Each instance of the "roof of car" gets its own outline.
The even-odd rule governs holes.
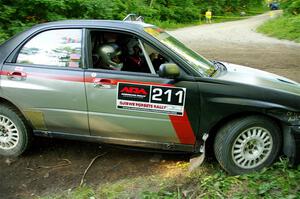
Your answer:
[[[65,20],[50,22],[39,24],[33,27],[34,28],[39,28],[57,26],[83,26],[89,27],[93,26],[106,27],[125,28],[133,29],[138,30],[145,28],[143,27],[153,26],[153,25],[138,21],[130,21],[110,20],[98,20],[92,19],[94,20],[88,19],[84,19],[80,20]]]

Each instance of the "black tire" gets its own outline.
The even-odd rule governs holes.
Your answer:
[[[25,152],[25,151],[29,146],[31,142],[31,135],[32,135],[31,131],[28,127],[23,116],[14,108],[6,105],[0,104],[0,137],[0,151],[0,155],[5,156],[10,156],[15,157],[20,155]],[[12,133],[7,131],[7,127],[5,131],[5,127],[8,125],[4,123],[6,122],[13,126],[10,128],[17,129],[12,131],[14,132]],[[6,137],[10,136],[15,138],[10,138],[11,142],[4,140],[5,135]],[[7,121],[10,120],[10,122]]]
[[[228,123],[220,129],[215,138],[214,143],[214,151],[217,159],[220,164],[229,174],[234,175],[242,174],[260,170],[271,165],[277,157],[281,149],[282,137],[279,127],[273,121],[266,117],[262,116],[249,116],[244,118],[234,120]]]

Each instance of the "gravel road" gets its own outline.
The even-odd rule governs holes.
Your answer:
[[[31,198],[36,196],[68,190],[79,185],[82,176],[85,169],[89,163],[95,156],[104,152],[109,152],[103,157],[99,158],[93,165],[86,177],[86,183],[92,186],[96,186],[108,182],[112,182],[124,179],[132,179],[143,176],[162,175],[172,175],[178,162],[188,162],[188,156],[167,154],[153,155],[154,153],[138,152],[104,146],[99,146],[99,144],[50,139],[44,139],[40,138],[35,140],[34,144],[30,151],[25,155],[17,159],[9,159],[0,157],[0,198]],[[300,82],[300,45],[293,42],[279,40],[267,37],[254,31],[257,26],[270,18],[269,13],[242,20],[216,24],[189,27],[169,32],[199,53],[210,59],[225,61],[250,66],[279,74]]]
[[[229,22],[196,26],[179,29],[168,32],[196,51],[208,58],[218,60],[245,65],[275,73],[300,82],[300,44],[290,41],[268,37],[262,34],[255,32],[256,28],[264,22],[281,14],[281,11],[272,11],[272,14],[269,12],[265,14],[255,16],[247,19]]]

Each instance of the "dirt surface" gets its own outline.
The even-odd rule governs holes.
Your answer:
[[[159,154],[148,152],[139,152],[105,146],[100,146],[99,144],[49,139],[37,138],[28,153],[19,158],[11,159],[0,157],[0,198],[26,198],[59,192],[72,189],[80,184],[81,178],[87,166],[94,157],[107,151],[107,154],[97,159],[90,169],[86,176],[85,181],[87,184],[95,187],[102,183],[111,182],[123,179],[129,179],[142,176],[147,176],[164,173],[170,170],[170,165],[174,165],[179,161],[188,161],[189,156],[185,155]],[[269,13],[244,20],[223,23],[198,26],[180,29],[170,32],[189,46],[207,58],[245,65],[275,73],[300,82],[300,45],[289,41],[283,41],[267,37],[254,32],[255,28],[266,20],[270,18]]]
[[[98,144],[54,139],[36,138],[32,147],[26,154],[21,157],[16,159],[0,158],[0,198],[30,198],[47,194],[58,193],[75,188],[79,186],[84,172],[93,158],[98,155],[105,154],[105,155],[97,159],[89,169],[84,182],[89,185],[96,187],[100,184],[116,181],[122,179],[127,179],[164,173],[170,165],[174,165],[179,161],[188,161],[188,156],[184,155],[164,154],[160,154],[148,152],[136,151],[108,146],[101,146]]]

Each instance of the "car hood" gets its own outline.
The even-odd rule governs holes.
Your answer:
[[[221,63],[225,65],[227,71],[216,77],[216,79],[219,79],[234,82],[257,86],[262,87],[267,89],[271,89],[289,93],[300,96],[300,84],[296,82],[281,76],[276,75],[271,73],[256,69],[244,66],[229,63],[221,62]]]

